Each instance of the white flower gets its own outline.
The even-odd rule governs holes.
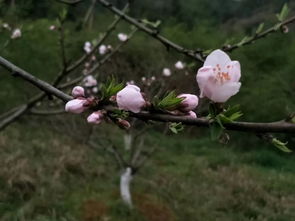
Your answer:
[[[10,27],[8,23],[3,23],[2,27],[6,29],[10,30]]]
[[[11,40],[12,39],[20,38],[22,34],[20,29],[18,28],[14,30],[11,36]]]
[[[91,51],[91,47],[92,47],[90,42],[88,40],[87,42],[85,42],[84,46],[84,50],[88,55]]]
[[[167,77],[171,76],[171,70],[168,68],[164,68],[162,73],[163,75],[163,76]]]
[[[97,80],[91,75],[87,76],[86,76],[83,81],[85,87],[92,87],[97,85]]]
[[[104,55],[107,51],[107,47],[104,45],[100,45],[99,50],[99,54]]]
[[[183,62],[179,61],[178,60],[175,64],[175,68],[180,70],[184,69],[185,66]]]
[[[49,30],[53,31],[54,29],[55,31],[56,27],[55,25],[51,25],[49,28]]]
[[[127,35],[123,33],[119,33],[118,36],[119,40],[124,42],[125,41],[129,38],[128,37]]]

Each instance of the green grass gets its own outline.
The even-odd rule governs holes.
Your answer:
[[[32,117],[23,119],[22,124],[16,123],[0,134],[1,157],[0,164],[0,208],[1,220],[47,221],[106,220],[125,221],[150,220],[154,221],[161,220],[293,220],[295,216],[294,204],[295,200],[295,177],[294,172],[295,164],[293,155],[281,154],[267,146],[248,150],[236,146],[234,140],[227,146],[211,142],[208,138],[194,138],[181,135],[171,136],[166,136],[153,132],[147,136],[147,145],[157,145],[158,149],[155,154],[137,174],[132,185],[132,192],[135,204],[135,208],[131,211],[122,204],[119,194],[119,172],[113,157],[101,150],[95,150],[86,145],[84,139],[87,132],[87,126],[75,117],[67,116],[39,121]],[[122,133],[113,127],[99,126],[97,133],[107,130],[109,135],[113,138],[119,146]],[[77,124],[81,129],[81,133],[73,136],[64,125],[66,121],[70,124]]]

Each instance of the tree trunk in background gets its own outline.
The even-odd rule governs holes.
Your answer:
[[[130,184],[133,178],[132,173],[132,169],[129,167],[128,166],[122,174],[121,173],[120,182],[120,189],[121,197],[124,203],[130,208],[134,207],[133,206],[132,201],[132,197],[130,191]]]
[[[130,133],[126,133],[125,135],[124,133],[124,146],[126,151],[129,151],[131,149],[132,139],[132,135]]]

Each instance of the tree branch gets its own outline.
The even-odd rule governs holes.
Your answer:
[[[88,71],[86,75],[90,75],[94,73],[96,71],[104,64],[115,54],[119,51],[119,49],[127,43],[133,36],[136,33],[137,29],[134,29],[130,34],[128,38],[129,39],[125,41],[120,43],[113,51],[106,55],[92,67],[92,69]],[[58,87],[60,89],[64,89],[68,87],[72,86],[79,83],[85,76],[82,76],[82,75],[70,81],[63,84]],[[94,76],[97,77],[97,75]]]
[[[135,26],[142,31],[161,42],[162,44],[168,48],[172,48],[177,51],[198,61],[203,62],[204,60],[201,54],[201,53],[193,51],[193,50],[186,49],[179,45],[173,42],[159,34],[158,31],[153,29],[149,28],[135,19],[127,15],[122,11],[112,5],[112,4],[105,0],[99,0],[100,4],[105,7],[113,13],[121,17],[126,21],[131,24]]]
[[[59,2],[70,5],[74,5],[82,2],[85,0],[56,0]]]
[[[257,40],[263,38],[272,33],[277,33],[275,32],[279,31],[282,26],[287,25],[291,23],[295,22],[295,16],[293,16],[280,23],[275,25],[272,27],[260,33],[256,34],[241,44],[239,43],[232,45],[228,46],[224,46],[223,49],[223,50],[227,52],[231,52],[236,49],[240,47],[254,43]]]
[[[257,133],[295,133],[295,124],[284,121],[279,121],[275,122],[265,123],[243,122],[239,122],[225,123],[224,127],[229,130],[250,132]],[[61,99],[65,102],[74,99],[68,95],[47,83],[35,77],[16,66],[4,59],[5,58],[0,57],[0,65],[8,70],[13,72],[27,81],[31,83],[45,92],[45,93],[53,95]],[[169,114],[156,114],[147,112],[135,113],[130,112],[130,116],[147,121],[150,120],[162,122],[180,122],[187,125],[191,125],[203,127],[209,127],[212,122],[205,118],[201,118],[193,119],[188,117],[168,115]],[[111,111],[115,109],[113,108],[104,107],[107,111]]]
[[[76,61],[65,70],[61,70],[53,82],[53,86],[57,86],[63,79],[65,76],[69,74],[77,68],[83,63],[98,49],[99,45],[103,43],[106,38],[110,35],[117,25],[121,19],[122,18],[118,17],[112,22],[95,47],[93,47],[93,48],[89,54],[85,54]],[[26,104],[21,105],[17,107],[13,108],[5,113],[0,117],[5,116],[9,114],[14,113],[14,114],[8,117],[0,123],[0,130],[2,130],[11,123],[16,120],[24,114],[25,114],[28,109],[32,107],[38,102],[42,100],[47,95],[43,92],[41,92],[41,93],[30,99],[28,103]],[[129,3],[124,6],[123,11],[127,11]],[[15,113],[14,110],[19,110]],[[25,107],[27,108],[22,108]]]

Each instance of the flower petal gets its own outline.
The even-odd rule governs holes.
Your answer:
[[[224,67],[227,63],[231,62],[231,60],[229,56],[226,53],[219,49],[218,49],[216,50],[215,50],[208,55],[204,63],[204,66],[210,66],[214,67],[219,64],[221,66],[219,67]]]
[[[211,97],[208,97],[213,101],[219,103],[223,103],[227,101],[230,97],[238,93],[240,88],[241,84],[240,82],[230,82],[220,85],[213,85],[214,89],[212,89],[212,93]]]
[[[210,77],[212,77],[214,75],[213,68],[210,66],[203,66],[203,67],[199,69],[197,74],[196,78],[200,91],[200,96],[201,98],[204,97],[204,90],[207,83]]]
[[[234,82],[238,82],[240,80],[241,74],[241,70],[240,63],[237,61],[232,61],[226,65],[229,65],[230,67],[229,74],[231,78],[231,81]]]

